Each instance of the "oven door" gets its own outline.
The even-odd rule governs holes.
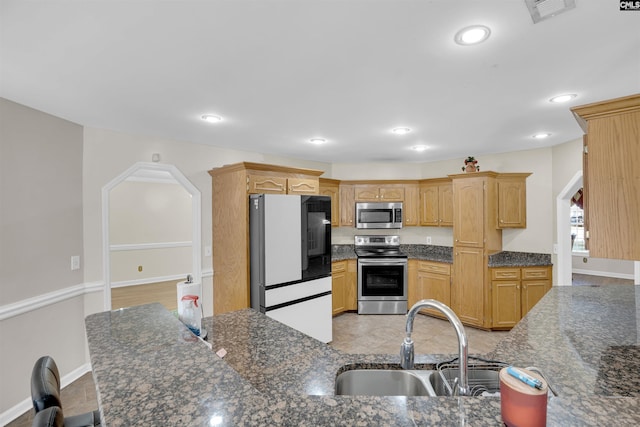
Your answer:
[[[389,258],[381,257],[379,258],[358,258],[358,301],[396,301],[407,300],[407,258]]]

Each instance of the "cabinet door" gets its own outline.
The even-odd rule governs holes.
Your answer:
[[[453,227],[453,187],[451,183],[439,185],[438,190],[438,195],[439,199],[438,203],[439,213],[439,225],[442,226]]]
[[[438,185],[422,185],[420,188],[420,211],[421,215],[420,224],[424,226],[439,226],[439,200]]]
[[[319,194],[319,184],[318,179],[304,178],[288,178],[287,183],[288,187],[287,190],[288,194],[299,194],[314,195]]]
[[[383,186],[378,188],[379,201],[400,202],[404,201],[405,195],[405,190],[404,186]]]
[[[417,184],[407,184],[404,189],[403,220],[405,226],[417,226],[420,224],[419,211],[419,188]]]
[[[524,179],[498,178],[497,182],[498,190],[498,228],[526,228],[526,184]]]
[[[347,226],[354,227],[355,211],[354,189],[354,185],[340,185],[339,191],[340,197],[340,226]]]
[[[346,310],[357,310],[357,262],[354,258],[347,261],[347,290],[346,295],[345,306]]]
[[[341,261],[337,262],[332,262],[332,311],[333,315],[340,314],[346,310],[345,306],[347,286],[347,265],[346,261]]]
[[[378,186],[374,185],[356,185],[354,189],[355,201],[379,201],[379,197]]]
[[[451,287],[450,282],[451,280],[449,275],[436,274],[422,270],[418,270],[418,287],[420,290],[420,299],[433,299],[439,301],[448,306],[451,306]],[[421,312],[439,317],[444,317],[440,311],[432,309],[422,309]]]
[[[640,174],[637,169],[640,164],[640,151],[639,147],[640,135],[640,97],[628,103],[629,111],[632,104],[636,110],[613,115],[603,114],[588,120],[588,160],[587,195],[585,209],[588,219],[589,249],[591,257],[631,260],[640,260],[640,202],[638,196],[640,185]]]
[[[287,179],[283,177],[248,174],[247,177],[247,191],[251,194],[287,194]]]
[[[522,282],[522,316],[525,316],[546,293],[551,287],[551,280],[529,280]]]
[[[453,185],[454,215],[454,246],[458,246],[475,247],[480,248],[484,247],[484,180],[473,178],[464,178],[459,180],[454,180]]]
[[[340,224],[339,196],[339,187],[333,185],[329,186],[325,186],[321,184],[319,194],[325,196],[329,196],[331,199],[331,223],[332,227],[338,227]]]
[[[521,312],[520,281],[516,280],[505,280],[503,281],[492,281],[492,328],[510,329],[515,326],[522,316]]]
[[[483,327],[484,319],[484,270],[486,264],[482,248],[455,247],[454,250],[454,271],[452,292],[451,296],[453,309],[463,323],[476,326]]]

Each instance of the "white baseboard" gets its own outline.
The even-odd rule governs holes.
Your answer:
[[[600,271],[580,269],[572,269],[572,273],[580,274],[597,276],[602,277],[608,277],[624,279],[634,280],[634,275],[632,274],[616,273],[612,272]]]
[[[11,408],[0,414],[0,425],[5,426],[10,422],[14,420],[33,408],[31,397],[27,397]],[[61,378],[61,387],[63,388],[75,381],[86,373],[91,371],[91,365],[87,363],[74,370]],[[25,381],[30,381],[30,379],[26,377]]]

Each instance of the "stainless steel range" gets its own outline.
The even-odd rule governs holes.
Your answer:
[[[399,250],[400,243],[398,235],[389,235],[377,236],[369,235],[367,236],[355,236],[355,251],[357,256],[358,300],[358,314],[406,314],[408,309],[407,300],[407,255]]]

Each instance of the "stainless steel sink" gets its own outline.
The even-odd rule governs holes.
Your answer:
[[[343,372],[337,376],[335,383],[335,391],[336,395],[358,395],[381,396],[433,396],[434,392],[430,388],[428,379],[434,371],[405,370],[368,369],[356,369]]]
[[[483,392],[494,393],[499,392],[499,372],[495,370],[470,368],[468,371],[469,387],[469,395],[474,396],[480,396]],[[456,377],[458,376],[458,368],[451,368],[449,369],[441,369],[442,374],[438,371],[431,371],[428,381],[430,386],[433,391],[435,396],[450,396],[450,388],[447,387],[446,382],[452,388]]]

